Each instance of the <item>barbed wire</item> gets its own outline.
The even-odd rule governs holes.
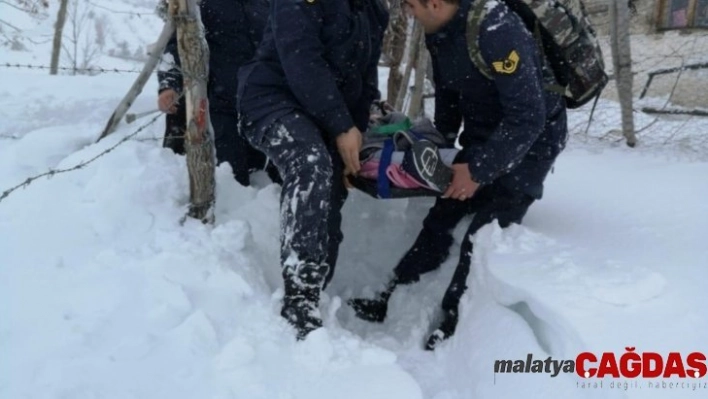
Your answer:
[[[58,70],[65,71],[77,72],[102,73],[140,73],[140,70],[131,70],[115,68],[92,67],[86,68],[64,67],[57,67]],[[12,63],[0,63],[0,67],[7,68],[29,69],[31,70],[35,69],[42,70],[50,70],[51,66],[39,65]]]
[[[46,172],[28,178],[22,182],[4,191],[0,195],[0,203],[11,194],[21,188],[25,188],[35,181],[41,178],[46,177],[50,178],[58,174],[62,174],[81,169],[97,160],[103,156],[111,152],[121,145],[130,140],[146,128],[156,122],[163,114],[158,114],[145,124],[141,126],[134,132],[124,137],[115,144],[87,161],[83,161],[72,167],[64,169],[51,169]]]
[[[164,141],[165,137],[145,137],[143,138],[137,138],[133,139],[133,141],[144,142]],[[169,136],[169,140],[186,140],[186,135],[181,135],[183,136]]]

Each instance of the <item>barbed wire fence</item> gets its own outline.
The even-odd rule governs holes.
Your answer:
[[[70,67],[60,66],[58,70],[83,74],[93,75],[105,73],[140,73],[140,70],[130,69],[132,70],[116,68],[92,67],[83,68],[75,67]],[[45,65],[25,64],[4,62],[6,63],[0,63],[0,68],[15,69],[40,70],[50,70],[51,66]],[[153,74],[157,72],[153,70]]]
[[[185,88],[174,101],[178,103],[186,95],[187,115],[187,125],[182,138],[185,142],[187,165],[190,182],[190,208],[185,218],[189,216],[200,219],[205,223],[213,223],[214,184],[214,156],[213,133],[209,123],[208,108],[203,115],[191,115],[189,109],[193,103],[206,104],[206,76],[207,64],[201,56],[207,53],[203,27],[199,17],[199,9],[195,0],[178,1],[172,0],[171,18],[167,19],[159,36],[141,70],[133,70],[114,68],[106,68],[89,65],[62,67],[30,64],[8,63],[0,64],[2,68],[22,68],[30,70],[45,70],[53,72],[57,70],[94,75],[102,73],[139,73],[138,77],[115,109],[98,140],[102,139],[113,132],[119,123],[125,121],[130,124],[128,111],[136,98],[141,92],[148,77],[159,70],[160,56],[167,42],[173,34],[177,34],[180,54],[183,62],[182,67],[173,65],[171,70],[181,74],[185,81]],[[0,202],[21,188],[25,188],[37,180],[81,169],[94,162],[135,137],[141,132],[160,118],[160,113],[134,132],[122,138],[115,144],[88,160],[71,167],[63,169],[50,169],[43,173],[27,178],[22,182],[0,193]],[[158,112],[154,110],[132,115],[134,120]],[[107,11],[114,13],[125,13],[120,11],[103,7]],[[85,0],[86,3],[97,6],[89,0]],[[207,122],[205,134],[203,120]],[[183,30],[175,29],[177,24]],[[156,140],[156,137],[142,140]],[[128,13],[142,17],[137,13]],[[206,118],[198,119],[195,123],[193,118]],[[9,138],[16,138],[12,134]],[[186,41],[189,45],[183,46]]]
[[[123,120],[130,123],[128,111],[151,75],[160,70],[161,54],[171,36],[177,35],[182,66],[172,65],[170,72],[180,73],[185,83],[184,89],[174,101],[178,104],[185,96],[187,111],[187,124],[182,138],[185,142],[186,158],[190,184],[190,203],[189,210],[182,219],[183,223],[188,216],[198,219],[205,223],[214,223],[213,211],[215,196],[213,131],[209,121],[209,109],[194,108],[195,112],[191,113],[190,107],[195,104],[207,104],[206,72],[208,67],[203,55],[209,56],[204,37],[204,29],[199,17],[199,9],[195,0],[173,0],[172,16],[167,20],[156,42],[151,46],[150,55],[141,70],[132,70],[91,66],[65,66],[60,68],[42,65],[4,63],[5,68],[19,68],[54,71],[54,70],[91,72],[91,74],[106,73],[139,73],[137,78],[117,106],[108,121],[97,142],[111,134]],[[72,167],[61,169],[51,169],[26,179],[22,182],[0,193],[0,202],[19,190],[42,178],[50,178],[58,174],[69,173],[83,168],[99,159],[135,137],[146,128],[158,120],[162,116],[158,113],[150,121],[97,155]],[[132,115],[133,119],[149,115],[158,111],[154,110]]]
[[[22,188],[25,188],[35,181],[45,177],[50,178],[58,174],[67,173],[81,169],[113,151],[118,147],[132,139],[149,126],[156,122],[162,115],[158,114],[149,121],[130,134],[122,138],[116,143],[100,153],[86,161],[81,162],[72,167],[61,169],[50,169],[47,171],[33,176],[26,179],[22,182],[0,193],[0,203],[14,192]]]
[[[22,188],[26,188],[31,184],[36,181],[43,178],[51,178],[58,174],[62,174],[67,173],[81,169],[96,161],[102,157],[114,151],[115,149],[129,141],[142,141],[142,142],[163,140],[161,137],[155,137],[137,138],[137,136],[147,128],[155,123],[155,122],[164,115],[156,110],[138,114],[137,117],[146,116],[157,112],[149,121],[139,127],[133,132],[123,137],[113,145],[86,161],[82,161],[72,167],[61,169],[50,169],[42,173],[29,177],[20,183],[5,190],[0,195],[0,203],[13,193]],[[13,64],[5,63],[7,64],[0,64],[0,68],[3,66],[17,68],[40,69],[49,69],[48,66]],[[101,73],[117,73],[134,72],[138,73],[141,71],[123,70],[112,68],[92,68],[101,71]],[[0,138],[5,139],[18,139],[22,137],[11,134],[1,134]],[[133,122],[136,116],[132,115],[132,121],[129,113],[125,119],[127,123]],[[183,99],[185,92],[181,92],[175,101],[178,102]],[[172,137],[172,139],[184,139],[184,137]]]

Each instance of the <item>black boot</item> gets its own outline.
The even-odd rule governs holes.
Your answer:
[[[389,299],[397,286],[411,284],[419,281],[420,275],[436,269],[446,260],[449,254],[449,249],[453,242],[453,237],[450,233],[438,234],[424,228],[417,238],[415,243],[406,253],[394,270],[395,277],[389,281],[385,290],[377,295],[375,299],[355,298],[351,299],[347,302],[356,312],[357,317],[370,322],[383,322],[386,318]]]
[[[319,309],[319,305],[320,295],[328,267],[324,265],[304,264],[297,268],[291,267],[286,268],[283,273],[284,279],[284,296],[281,314],[297,331],[297,339],[302,340],[311,332],[323,326],[321,315]]]
[[[378,294],[376,298],[372,299],[362,298],[353,298],[348,301],[348,303],[354,310],[357,317],[366,321],[382,323],[385,319],[387,314],[388,302],[398,283],[397,279],[393,278],[388,284],[386,290]]]
[[[454,335],[458,321],[458,313],[457,309],[444,311],[443,320],[439,326],[429,337],[426,343],[425,350],[434,350],[441,343]]]

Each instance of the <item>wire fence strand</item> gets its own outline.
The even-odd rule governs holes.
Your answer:
[[[4,191],[0,195],[0,203],[13,193],[21,188],[25,188],[37,180],[45,177],[50,178],[58,174],[67,173],[81,169],[92,163],[111,152],[121,145],[130,140],[149,126],[156,122],[163,114],[158,114],[149,121],[140,127],[134,132],[124,137],[115,144],[90,159],[86,161],[83,161],[73,167],[62,169],[50,169],[45,172],[28,178],[22,182]]]
[[[66,71],[78,73],[88,73],[92,74],[109,73],[139,73],[142,71],[133,69],[133,70],[114,68],[93,67],[83,68],[69,67],[61,66],[56,69],[63,71]],[[27,69],[32,70],[50,70],[51,66],[41,65],[10,63],[0,63],[0,67],[5,68]]]

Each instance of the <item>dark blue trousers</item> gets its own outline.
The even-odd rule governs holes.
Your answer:
[[[256,124],[243,124],[242,131],[252,145],[267,155],[277,168],[282,179],[280,219],[281,262],[285,279],[297,279],[298,268],[305,264],[325,265],[329,268],[324,281],[324,287],[332,278],[343,236],[341,230],[341,210],[348,195],[343,178],[344,164],[334,145],[327,140],[324,132],[306,115],[300,112],[294,111],[281,117],[272,125],[259,132]],[[259,133],[263,133],[261,139]]]
[[[420,275],[439,268],[447,252],[453,241],[452,232],[459,222],[467,215],[474,215],[462,243],[459,261],[452,279],[443,299],[442,308],[446,310],[457,310],[459,302],[467,287],[466,282],[470,270],[473,247],[471,237],[483,226],[497,220],[501,227],[505,228],[514,223],[520,224],[530,205],[534,202],[534,198],[521,192],[513,191],[496,182],[488,186],[481,187],[473,197],[465,201],[438,198],[423,222],[424,227],[415,243],[397,266],[394,272],[398,280],[402,283],[417,281]]]

